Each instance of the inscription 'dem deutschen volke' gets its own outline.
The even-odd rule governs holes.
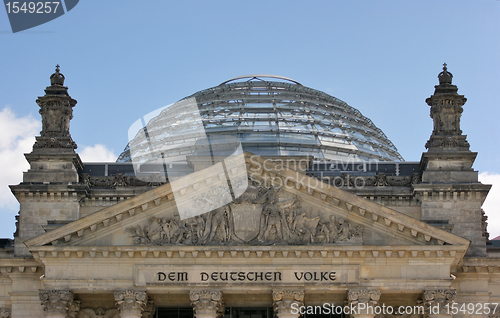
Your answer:
[[[283,276],[282,272],[278,271],[259,272],[253,271],[246,272],[244,271],[226,271],[220,272],[216,271],[214,272],[200,272],[197,281],[204,282],[279,282],[283,281]],[[335,282],[337,278],[335,271],[323,271],[319,272],[313,271],[294,271],[293,276],[297,282]],[[174,272],[158,272],[157,274],[158,282],[190,282],[190,272]]]

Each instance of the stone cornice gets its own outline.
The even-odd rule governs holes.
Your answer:
[[[463,259],[459,266],[454,269],[454,273],[458,275],[477,274],[489,274],[493,273],[500,274],[500,258],[496,257],[472,258],[468,257]]]
[[[48,246],[32,247],[31,250],[35,258],[44,262],[57,259],[77,258],[134,259],[190,259],[195,260],[210,259],[214,260],[219,259],[252,259],[258,262],[262,259],[288,260],[295,259],[327,259],[344,258],[357,259],[374,258],[391,260],[404,259],[437,259],[457,265],[465,253],[467,246],[449,245],[428,245],[424,246],[205,246],[201,252],[198,246],[106,246],[99,247],[73,246]]]

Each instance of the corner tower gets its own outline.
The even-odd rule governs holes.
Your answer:
[[[463,95],[458,94],[458,87],[452,84],[453,75],[449,72],[445,62],[442,72],[438,74],[439,84],[435,86],[434,94],[427,98],[426,102],[430,107],[430,116],[433,120],[434,125],[432,133],[425,146],[429,150],[422,154],[420,163],[422,171],[422,183],[414,185],[414,191],[421,201],[421,219],[435,226],[447,229],[453,233],[472,241],[467,254],[471,256],[485,256],[487,235],[486,226],[481,207],[491,186],[482,184],[478,180],[478,172],[471,169],[477,154],[469,150],[470,146],[460,127],[460,123],[463,107],[467,100]]]
[[[73,117],[73,108],[77,102],[69,96],[68,87],[64,86],[64,77],[57,64],[55,73],[50,76],[50,85],[45,90],[45,95],[35,100],[39,106],[42,119],[42,130],[36,140],[31,153],[24,155],[30,164],[30,169],[23,174],[23,183],[10,187],[20,204],[20,209],[15,237],[15,256],[30,255],[23,242],[28,239],[34,237],[61,225],[79,218],[79,202],[86,192],[85,186],[79,183],[78,170],[82,169],[83,165],[76,151],[77,145],[72,139],[69,131],[70,121]]]

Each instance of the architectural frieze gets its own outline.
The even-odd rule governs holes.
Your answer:
[[[217,208],[210,213],[183,220],[177,215],[171,218],[162,218],[152,217],[149,224],[145,226],[136,225],[126,229],[133,238],[136,245],[211,245],[215,244],[230,245],[248,244],[253,245],[263,245],[286,244],[290,245],[317,244],[362,244],[363,225],[355,225],[350,221],[330,215],[328,219],[316,212],[302,208],[302,201],[299,197],[287,195],[279,188],[249,188],[243,197],[238,199],[238,203],[230,204]]]
[[[82,174],[80,177],[80,182],[87,185],[91,188],[105,188],[128,187],[136,187],[141,186],[156,187],[166,183],[159,180],[144,181],[136,177],[132,176],[126,176],[120,173],[112,176],[106,176],[94,177],[87,174]]]
[[[245,258],[250,259],[271,258],[282,259],[305,258],[357,258],[361,257],[386,258],[432,258],[436,257],[452,258],[458,261],[464,252],[462,246],[446,245],[384,246],[338,246],[334,245],[318,246],[284,246],[205,246],[201,252],[197,246],[127,246],[123,247],[95,246],[90,247],[80,246],[69,246],[65,247],[45,246],[31,248],[35,259],[62,258],[74,257],[79,258],[181,258],[201,259],[222,258]]]
[[[421,174],[415,173],[411,176],[388,176],[384,173],[378,173],[374,176],[365,176],[353,175],[345,173],[338,176],[328,176],[318,177],[320,180],[338,188],[353,188],[376,187],[410,187],[411,185],[421,183]]]

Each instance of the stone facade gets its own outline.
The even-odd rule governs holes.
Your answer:
[[[89,175],[75,150],[76,146],[68,130],[76,101],[70,97],[59,69],[51,76],[51,84],[37,101],[43,121],[43,129],[27,159],[31,163],[22,183],[10,187],[21,205],[13,249],[3,248],[0,261],[0,317],[153,317],[160,307],[192,307],[194,318],[223,317],[225,309],[240,307],[268,307],[280,318],[300,317],[302,311],[328,303],[342,304],[355,310],[351,317],[375,318],[370,306],[421,306],[422,312],[402,315],[420,317],[450,316],[449,307],[473,304],[475,312],[459,311],[456,316],[499,316],[489,308],[500,301],[500,258],[487,243],[486,223],[481,206],[491,186],[480,184],[472,167],[475,156],[460,128],[460,119],[466,99],[451,82],[452,75],[444,67],[433,95],[427,100],[435,126],[417,171],[395,176],[381,171],[364,175],[344,173],[333,179],[315,175],[312,160],[299,163],[297,158],[287,158],[287,165],[280,164],[280,158],[263,158],[246,152],[236,157],[242,164],[227,169],[226,174],[207,166],[179,180],[144,181],[122,173]],[[210,203],[204,194],[216,189],[222,198],[227,181],[246,184],[245,192],[205,214],[185,219],[180,218],[178,209],[182,202],[195,202],[200,209]]]

